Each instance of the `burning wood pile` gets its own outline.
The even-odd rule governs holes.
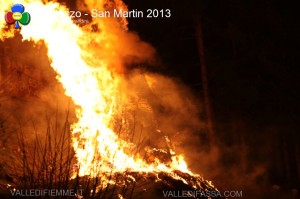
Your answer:
[[[85,183],[80,184],[75,180],[69,183],[73,185],[73,186],[77,184],[78,188],[66,189],[47,188],[41,189],[20,189],[2,181],[0,184],[0,195],[2,199],[9,198],[16,198],[23,197],[21,198],[31,197],[30,192],[31,190],[38,191],[50,190],[59,191],[74,191],[74,194],[65,195],[56,193],[51,195],[55,198],[141,198],[145,199],[158,198],[201,198],[205,199],[212,198],[219,198],[220,192],[212,186],[210,182],[206,181],[200,176],[196,177],[176,170],[173,174],[164,172],[156,173],[143,173],[135,172],[117,173],[110,177],[111,182],[105,186],[101,183],[101,179],[93,179],[82,177],[78,180]],[[35,195],[35,198],[48,198],[52,193],[49,191],[44,193],[44,195]],[[94,184],[97,180],[98,186]],[[86,183],[90,181],[90,185]]]
[[[218,198],[218,190],[212,186],[210,182],[206,181],[200,176],[193,176],[179,171],[175,171],[172,173],[163,172],[157,173],[152,172],[150,173],[130,172],[122,173],[118,173],[111,177],[111,183],[106,185],[106,187],[99,186],[95,194],[91,194],[98,198],[156,198],[183,198],[187,197],[192,198]],[[93,190],[90,191],[93,193]]]

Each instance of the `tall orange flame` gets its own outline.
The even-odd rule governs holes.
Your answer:
[[[36,42],[41,40],[45,42],[48,48],[48,55],[51,60],[51,66],[58,73],[57,78],[61,83],[65,89],[65,93],[72,98],[73,102],[77,105],[76,114],[78,121],[72,125],[72,144],[75,151],[77,160],[80,166],[79,173],[80,176],[86,175],[97,176],[104,172],[122,172],[127,170],[148,172],[149,171],[158,171],[171,172],[174,170],[180,170],[184,172],[191,173],[182,155],[177,155],[172,151],[172,161],[168,163],[161,162],[158,158],[149,164],[140,157],[125,153],[126,149],[131,147],[132,143],[120,139],[112,129],[112,119],[114,114],[118,114],[117,106],[118,100],[119,87],[123,80],[114,71],[115,68],[121,68],[124,63],[122,63],[122,58],[126,53],[143,54],[137,49],[131,48],[130,44],[125,42],[136,41],[136,36],[126,33],[127,23],[126,19],[104,18],[106,19],[93,19],[92,26],[97,26],[98,30],[92,31],[90,26],[85,26],[82,28],[74,24],[67,12],[67,8],[57,3],[50,2],[45,4],[37,0],[25,0],[20,2],[26,7],[26,11],[30,13],[32,17],[30,25],[22,27],[21,33],[24,40],[32,40]],[[114,5],[108,5],[106,1],[102,1],[86,0],[87,9],[96,8],[99,10],[111,9],[113,7],[126,9],[125,4],[119,0],[115,1]],[[0,2],[0,13],[4,13],[4,8],[8,10],[13,1],[11,0]],[[3,29],[5,23],[1,20],[0,25],[2,38],[9,36]],[[122,46],[128,46],[128,49],[122,49]],[[131,36],[131,40],[123,39]],[[123,45],[119,44],[123,41]]]

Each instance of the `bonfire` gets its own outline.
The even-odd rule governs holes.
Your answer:
[[[128,30],[126,18],[119,17],[97,18],[91,18],[83,24],[77,24],[78,20],[71,16],[67,7],[56,2],[43,2],[39,0],[20,1],[24,6],[31,17],[30,24],[17,30],[10,28],[4,23],[0,24],[2,41],[18,34],[22,36],[22,40],[32,42],[36,45],[45,45],[52,69],[57,73],[56,78],[73,104],[75,119],[71,123],[67,120],[64,133],[57,138],[48,131],[44,137],[45,142],[36,134],[34,144],[28,144],[22,133],[18,134],[19,146],[18,151],[21,156],[21,163],[26,170],[17,175],[10,177],[11,182],[1,185],[1,190],[6,190],[8,194],[18,194],[18,189],[63,189],[72,188],[76,191],[75,198],[153,198],[176,197],[175,191],[181,191],[178,197],[209,198],[203,191],[218,192],[212,184],[190,170],[183,154],[178,153],[170,135],[175,132],[166,133],[160,129],[157,114],[162,111],[150,98],[149,93],[157,97],[157,101],[161,100],[162,90],[159,81],[163,80],[171,86],[176,85],[164,77],[145,71],[126,72],[126,58],[134,56],[134,60],[142,61],[150,58],[154,53],[153,48],[148,44],[139,40],[138,36]],[[96,8],[105,12],[113,10],[127,10],[126,4],[119,0],[112,1],[104,0],[85,0],[85,5],[77,5],[83,13]],[[0,2],[1,13],[7,11],[14,2],[11,0]]]

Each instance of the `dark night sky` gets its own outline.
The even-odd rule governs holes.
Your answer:
[[[252,162],[267,162],[271,165],[277,164],[270,158],[274,153],[279,155],[282,151],[278,147],[278,143],[286,143],[292,148],[287,150],[294,155],[287,158],[295,160],[295,155],[292,151],[299,147],[299,103],[300,99],[299,88],[299,61],[300,27],[297,18],[297,6],[287,3],[277,3],[273,1],[217,1],[176,1],[172,0],[156,1],[140,1],[128,0],[129,9],[167,8],[172,10],[172,19],[131,19],[129,27],[140,35],[142,39],[152,44],[157,50],[163,67],[153,69],[180,79],[191,87],[195,93],[201,98],[202,89],[200,63],[195,29],[194,16],[201,17],[209,84],[209,90],[211,98],[216,131],[219,140],[230,146],[236,144],[233,136],[228,135],[232,131],[232,125],[239,124],[238,130],[249,148],[248,158]],[[268,175],[273,175],[273,183],[281,183],[293,187],[299,187],[299,181],[295,178],[288,182],[284,176],[286,171],[270,166]],[[297,177],[297,169],[291,167],[290,172]],[[284,161],[284,157],[279,157],[280,161]]]
[[[297,60],[299,39],[299,28],[296,17],[296,11],[294,5],[285,5],[268,1],[258,3],[234,1],[224,1],[220,3],[205,1],[190,1],[179,3],[170,0],[142,2],[133,0],[128,2],[130,9],[136,8],[144,10],[148,8],[171,8],[173,15],[171,19],[130,19],[130,29],[138,32],[142,39],[154,45],[162,61],[164,68],[157,69],[170,75],[179,77],[186,83],[193,87],[197,92],[201,92],[201,75],[198,51],[194,27],[193,12],[202,18],[206,59],[210,89],[217,110],[223,112],[235,111],[257,122],[265,124],[272,124],[276,119],[276,123],[296,122],[297,116],[298,101],[299,97],[298,90],[299,86],[298,75],[298,64]]]

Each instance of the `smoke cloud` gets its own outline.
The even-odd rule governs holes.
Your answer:
[[[78,42],[84,50],[82,55],[89,65],[95,67],[101,67],[103,62],[111,71],[114,81],[118,82],[117,86],[119,91],[116,106],[116,114],[111,126],[122,139],[135,143],[142,154],[147,146],[173,150],[177,153],[183,154],[192,168],[202,173],[209,172],[208,167],[218,159],[219,153],[217,149],[213,150],[209,155],[198,146],[201,142],[201,131],[206,127],[200,119],[201,110],[199,99],[195,98],[190,90],[177,79],[149,72],[142,69],[134,69],[133,65],[142,65],[146,63],[155,67],[157,60],[155,49],[149,44],[140,40],[139,36],[135,33],[127,31],[127,22],[123,19],[95,19],[89,24],[81,28],[85,32],[83,40]],[[28,139],[33,139],[36,133],[43,136],[49,127],[62,129],[69,111],[69,123],[76,121],[75,114],[75,106],[70,99],[64,94],[65,90],[56,78],[57,74],[50,66],[51,61],[47,56],[47,49],[44,43],[22,42],[19,33],[14,33],[16,37],[5,41],[1,44],[5,50],[2,56],[4,60],[0,68],[4,70],[5,80],[0,84],[3,98],[1,102],[1,120],[5,129],[12,131],[17,131],[21,129]],[[97,7],[104,9],[111,9],[115,7],[127,7],[119,0],[114,4],[101,1],[86,1],[86,4],[77,6],[82,10]],[[11,141],[17,141],[13,135]],[[10,146],[17,147],[15,143]],[[71,56],[65,59],[72,59]],[[90,44],[85,46],[86,42]]]

